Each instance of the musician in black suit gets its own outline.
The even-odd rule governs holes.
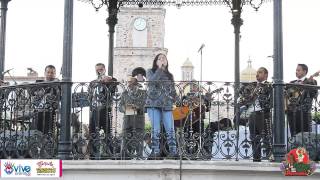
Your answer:
[[[291,136],[295,136],[297,134],[301,132],[310,132],[311,128],[311,113],[312,103],[313,99],[317,97],[317,89],[315,88],[304,86],[299,85],[317,85],[317,81],[312,78],[307,78],[308,69],[307,65],[303,64],[298,64],[296,70],[296,75],[297,79],[289,82],[293,84],[297,84],[297,86],[293,86],[289,85],[286,89],[288,101],[287,110],[287,117],[289,124]],[[293,98],[297,100],[295,103],[291,103]]]
[[[253,160],[255,162],[261,162],[261,140],[267,145],[266,152],[267,156],[270,155],[271,149],[271,122],[270,118],[271,116],[270,112],[271,106],[272,85],[267,81],[268,75],[268,70],[264,67],[260,67],[257,72],[256,77],[256,82],[251,83],[247,85],[251,89],[249,94],[243,94],[244,92],[240,90],[240,102],[239,102],[241,106],[246,106],[247,110],[247,113],[250,113],[249,120],[249,124],[250,138],[252,142]]]
[[[52,133],[53,133],[54,129],[54,124],[56,120],[57,115],[56,111],[58,107],[55,105],[59,104],[60,94],[60,89],[58,86],[49,84],[47,85],[40,85],[38,90],[35,93],[36,96],[41,98],[41,101],[37,109],[36,114],[36,118],[35,123],[36,129],[40,131],[45,134]],[[43,80],[38,80],[35,82],[56,82],[60,80],[56,78],[56,70],[55,66],[51,65],[47,65],[45,68],[45,72],[44,73],[45,79]]]
[[[95,70],[97,75],[96,79],[90,82],[90,86],[91,102],[90,112],[89,131],[90,134],[95,133],[100,133],[95,131],[98,129],[103,130],[105,134],[111,133],[112,117],[112,105],[113,101],[112,97],[116,90],[116,84],[117,79],[106,75],[106,71],[104,63],[99,63],[95,65]]]

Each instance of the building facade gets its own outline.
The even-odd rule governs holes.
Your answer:
[[[167,54],[167,50],[164,46],[165,26],[165,22],[164,22],[166,10],[163,8],[134,8],[121,8],[118,17],[118,23],[116,29],[116,44],[114,54],[114,76],[120,81],[126,80],[126,76],[131,75],[132,70],[137,67],[142,67],[146,69],[151,68],[154,57],[159,53]]]

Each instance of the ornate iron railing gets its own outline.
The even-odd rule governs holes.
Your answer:
[[[239,91],[241,96],[238,100],[240,107],[241,115],[238,121],[234,119],[233,82],[161,82],[146,82],[135,84],[112,82],[108,83],[90,82],[74,82],[72,90],[72,122],[70,126],[72,134],[72,155],[74,159],[146,159],[177,158],[197,160],[234,159],[272,159],[273,125],[272,84],[242,83]],[[53,82],[0,87],[0,109],[1,113],[0,126],[0,158],[57,158],[60,122],[61,92],[60,87],[62,82]],[[317,98],[319,86],[286,84],[285,92],[286,100],[287,127],[282,128],[286,132],[287,150],[299,146],[305,146],[313,159],[318,160],[320,152],[319,135],[320,127],[319,102]],[[154,121],[154,117],[147,114],[148,109],[157,109],[161,112],[172,110],[174,120],[169,122],[176,128],[165,131],[162,125],[159,132],[149,121]],[[155,149],[160,149],[155,154]],[[264,119],[259,121],[254,119]]]

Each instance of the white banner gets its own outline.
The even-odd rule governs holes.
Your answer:
[[[38,160],[32,159],[1,159],[0,162],[0,177],[4,177],[8,178],[13,177],[15,178],[20,177],[56,177],[62,177],[62,160],[46,159],[36,159]]]

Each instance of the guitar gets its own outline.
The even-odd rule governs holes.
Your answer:
[[[190,109],[189,111],[189,107],[185,106],[181,106],[183,107],[176,107],[174,108],[172,114],[173,112],[173,117],[174,121],[179,121],[186,118],[188,116]]]
[[[314,78],[314,77],[318,77],[320,74],[320,70],[318,71],[309,77],[310,80]]]
[[[187,120],[189,115],[190,117],[192,112],[192,125],[200,120],[200,106],[198,106],[190,110],[191,109],[187,106],[182,106],[180,107],[175,107],[173,110],[173,115],[174,123],[175,127],[180,127],[184,125],[186,120]],[[202,119],[204,119],[205,113],[205,107],[206,106],[202,105],[201,108]]]
[[[288,86],[290,87],[286,89],[286,97],[285,95],[284,101],[285,111],[290,110],[292,110],[292,108],[296,107],[297,104],[300,100],[305,92],[305,88],[302,86],[295,86],[291,85],[292,86]],[[312,74],[308,79],[307,77],[307,82],[311,82],[316,80],[312,79],[315,77],[318,77],[320,73],[320,70]]]

